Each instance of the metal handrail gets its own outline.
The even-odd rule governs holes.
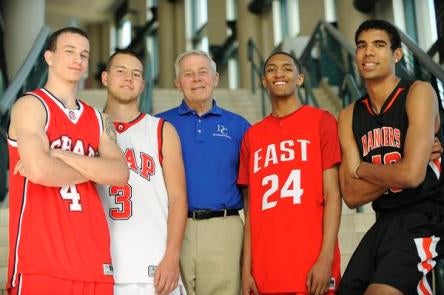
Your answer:
[[[144,76],[145,84],[144,89],[140,97],[139,104],[139,110],[142,112],[151,114],[153,109],[153,97],[154,79],[152,69],[151,55],[148,50],[147,45],[145,41],[145,37],[151,34],[157,30],[158,26],[158,16],[157,7],[152,7],[151,10],[153,16],[138,32],[131,41],[129,46],[127,48],[132,50],[139,54],[142,59],[143,57],[144,65]]]
[[[141,96],[140,97],[139,106],[139,110],[142,112],[151,114],[152,113],[153,105],[153,93],[154,81],[151,69],[151,56],[147,49],[145,47],[144,69],[144,76],[145,84],[143,92]]]
[[[346,51],[350,55],[354,56],[355,52],[355,48],[348,40],[344,38],[340,32],[329,23],[324,20],[320,21],[325,28],[331,35],[335,40],[337,40]]]
[[[398,29],[401,37],[401,40],[413,54],[418,60],[421,65],[435,77],[440,80],[444,83],[444,69],[434,62],[432,58],[425,53],[410,37]]]
[[[253,40],[249,37],[247,45],[247,58],[250,63],[251,67],[251,90],[254,95],[256,88],[256,76],[260,80],[262,75],[262,71],[264,66],[264,60],[260,51],[257,47]],[[265,90],[262,84],[260,82],[261,96],[261,106],[262,116],[266,116],[265,99]],[[259,66],[255,61],[255,55],[259,61]]]
[[[0,117],[2,117],[9,112],[13,104],[20,94],[19,92],[22,88],[26,81],[29,77],[32,71],[43,51],[46,44],[46,41],[52,30],[47,26],[43,26],[38,35],[35,41],[24,62],[18,71],[8,87],[5,92],[0,101]],[[41,81],[46,76],[47,72],[43,72]]]
[[[341,94],[343,105],[343,107],[345,107],[353,101],[357,100],[358,99],[362,96],[361,92],[360,92],[355,80],[352,75],[348,74],[345,77],[345,78],[341,87]]]

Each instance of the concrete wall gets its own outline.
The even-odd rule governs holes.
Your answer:
[[[6,31],[4,41],[8,71],[8,76],[10,80],[14,77],[20,67],[23,63],[31,48],[37,36],[45,22],[45,0],[35,0],[31,1],[25,0],[16,0],[14,1],[2,1],[2,14],[4,18]]]

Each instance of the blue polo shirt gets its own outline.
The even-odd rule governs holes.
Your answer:
[[[243,200],[237,183],[240,149],[243,136],[250,125],[247,120],[240,116],[219,107],[213,99],[213,105],[210,111],[200,117],[183,101],[179,106],[157,115],[169,122],[175,127],[180,137],[185,168],[189,211],[201,209],[215,210],[228,209],[243,209]]]

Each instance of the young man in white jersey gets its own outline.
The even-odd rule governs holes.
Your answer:
[[[138,99],[144,87],[143,70],[143,61],[131,50],[122,50],[113,54],[109,59],[106,70],[102,74],[102,81],[108,91],[105,111],[112,119],[117,131],[117,142],[125,154],[130,171],[129,183],[124,187],[104,186],[100,188],[102,198],[111,234],[111,244],[115,283],[114,294],[184,294],[184,289],[180,282],[179,267],[179,257],[187,215],[187,208],[185,178],[180,141],[174,127],[163,120],[140,112]]]

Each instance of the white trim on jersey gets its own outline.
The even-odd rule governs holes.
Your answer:
[[[18,148],[17,141],[8,137],[7,140],[8,144],[13,147],[17,148],[17,146]]]
[[[104,126],[102,113],[98,111],[98,110],[94,108],[95,113],[99,124],[100,129],[99,140],[100,142],[100,139],[102,136],[104,130]],[[82,101],[81,103],[83,103]]]
[[[28,180],[29,179],[25,178],[25,181],[23,193],[23,200],[22,207],[20,211],[19,221],[18,224],[17,237],[15,243],[16,246],[14,256],[14,264],[12,280],[11,285],[12,283],[12,287],[16,287],[16,280],[18,273],[18,266],[19,256],[18,254],[20,245],[21,235],[21,230],[24,213],[26,206],[27,200]]]
[[[78,122],[82,114],[83,114],[84,108],[83,104],[78,100],[76,98],[76,103],[79,107],[79,109],[75,110],[68,109],[60,100],[47,90],[45,88],[41,88],[42,92],[44,92],[65,114],[68,119],[75,124]]]
[[[432,271],[437,262],[433,258],[437,257],[436,246],[440,239],[441,238],[434,236],[430,236],[432,237],[416,238],[414,240],[420,261],[417,265],[418,270],[424,275],[418,284],[417,291],[419,295],[432,295],[432,290],[427,280],[426,276],[428,272]]]
[[[47,132],[51,118],[51,116],[48,105],[47,104],[43,98],[34,91],[33,91],[26,93],[29,95],[31,95],[37,98],[42,103],[46,113],[45,131],[46,132]]]

